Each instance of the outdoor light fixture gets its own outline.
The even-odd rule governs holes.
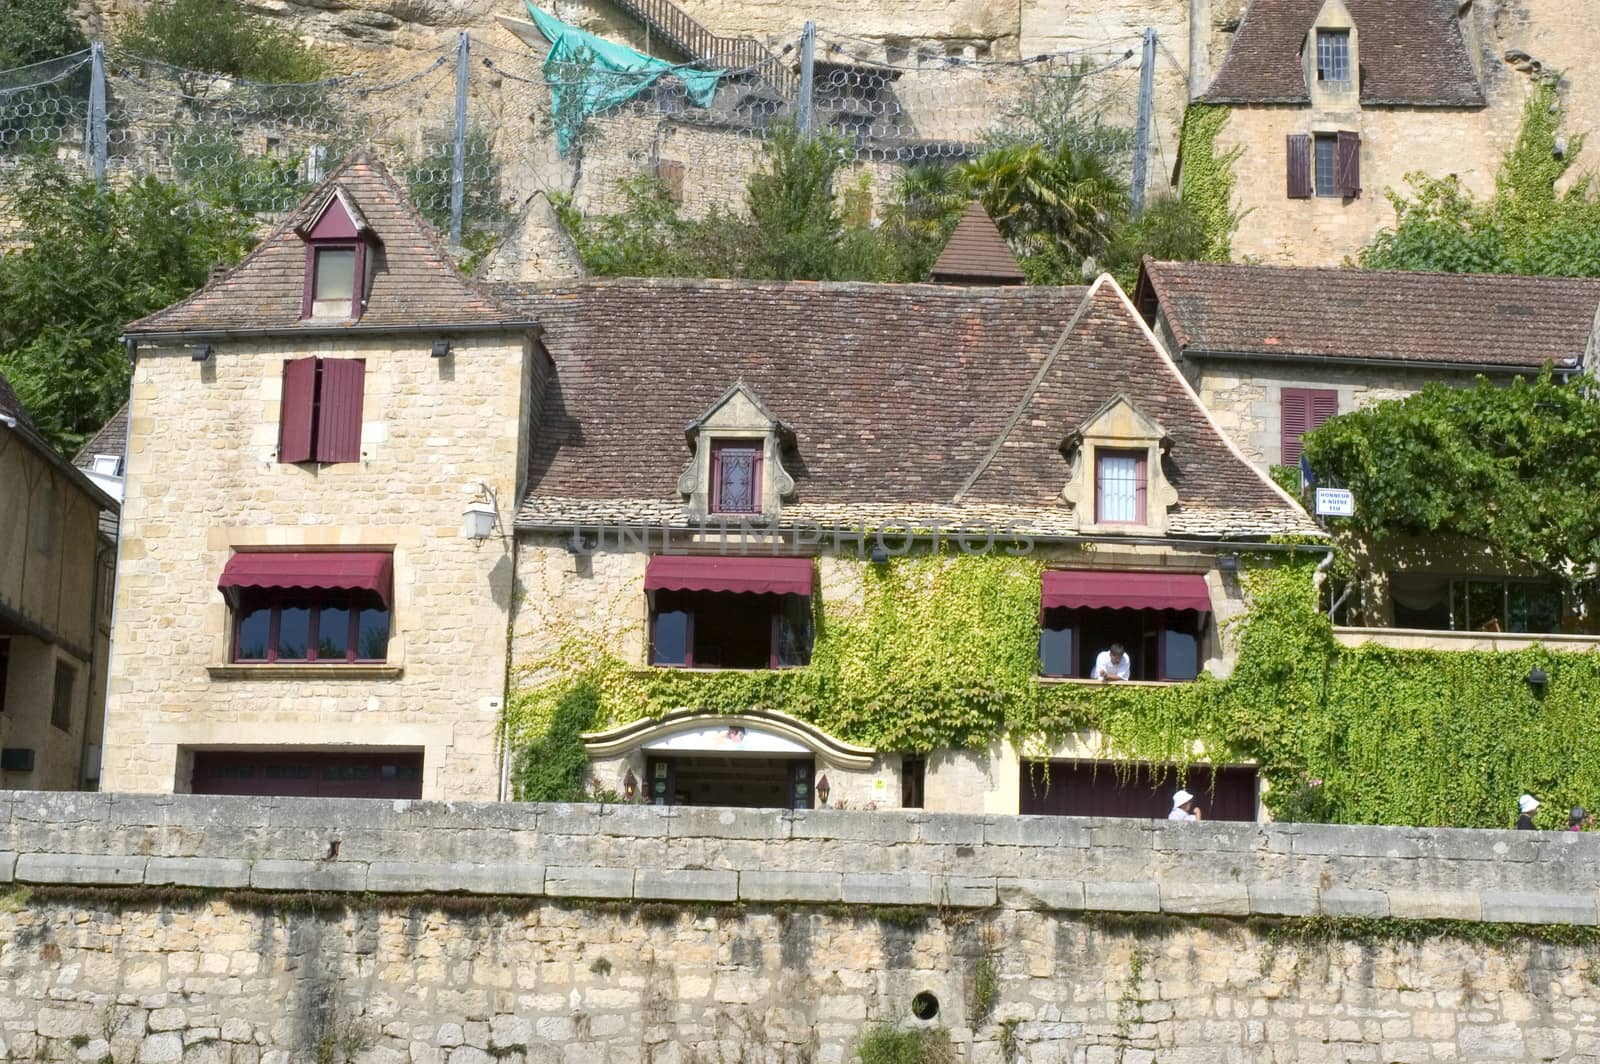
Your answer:
[[[575,555],[586,555],[594,553],[598,545],[598,532],[575,529],[567,540],[565,545],[568,552]]]
[[[1526,682],[1537,692],[1542,692],[1548,682],[1549,678],[1547,672],[1543,668],[1536,666],[1531,668],[1526,678]]]
[[[870,563],[874,565],[887,565],[890,555],[887,547],[880,541],[872,546],[869,556]]]
[[[450,341],[446,340],[437,340],[433,342],[431,349],[431,357],[436,358],[442,358],[451,354],[452,350]]]
[[[1236,553],[1227,553],[1219,556],[1217,564],[1218,570],[1222,572],[1238,572],[1240,568],[1241,557]]]
[[[206,361],[212,355],[212,349],[211,345],[204,343],[191,344],[191,360],[198,363]]]
[[[815,792],[820,807],[826,807],[830,790],[830,786],[825,772],[817,780],[815,786]]]
[[[486,484],[479,482],[479,497],[467,505],[463,513],[462,536],[480,542],[490,537],[499,523],[497,499],[495,491]]]
[[[631,767],[627,771],[623,781],[623,791],[625,799],[631,802],[635,797],[637,789],[637,779]]]

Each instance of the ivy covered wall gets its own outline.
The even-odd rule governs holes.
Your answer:
[[[1588,713],[1600,700],[1600,654],[1529,651],[1510,653],[1400,651],[1371,646],[1342,648],[1313,601],[1314,555],[1249,557],[1238,581],[1251,606],[1228,632],[1239,648],[1231,676],[1159,687],[1042,683],[1036,678],[1041,561],[1033,556],[926,554],[860,568],[861,594],[847,603],[818,605],[812,665],[795,670],[707,672],[638,668],[605,641],[573,630],[549,655],[519,664],[520,686],[506,713],[517,797],[532,800],[580,798],[588,777],[580,733],[688,707],[725,712],[765,707],[800,717],[844,740],[902,752],[981,746],[1002,735],[1028,752],[1047,749],[1076,731],[1095,730],[1124,758],[1181,764],[1194,758],[1197,740],[1210,761],[1255,761],[1269,786],[1266,803],[1276,817],[1362,823],[1506,827],[1514,818],[1516,795],[1525,790],[1541,796],[1547,826],[1558,826],[1570,804],[1600,805],[1600,729]],[[1534,664],[1551,676],[1543,693],[1525,682]]]

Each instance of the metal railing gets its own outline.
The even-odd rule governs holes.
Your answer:
[[[764,45],[752,38],[717,36],[669,0],[616,0],[617,4],[662,37],[666,43],[692,61],[705,63],[730,70],[760,68],[757,75],[786,97],[794,96],[796,79]]]

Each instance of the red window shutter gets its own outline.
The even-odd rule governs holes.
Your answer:
[[[296,463],[310,460],[312,455],[313,409],[315,398],[316,374],[316,358],[307,358],[289,361],[284,364],[282,400],[280,406],[280,436],[278,460],[283,463]]]
[[[1142,455],[1136,460],[1135,473],[1135,506],[1136,520],[1142,524],[1149,524],[1149,518],[1147,509],[1148,487],[1147,455]]]
[[[1282,388],[1281,393],[1281,431],[1280,442],[1281,454],[1280,463],[1286,465],[1298,465],[1301,454],[1301,438],[1310,428],[1310,392],[1304,389]]]
[[[1342,131],[1337,134],[1337,143],[1335,173],[1335,184],[1340,195],[1349,198],[1358,197],[1361,191],[1360,170],[1360,133]]]
[[[1338,393],[1334,390],[1309,390],[1305,392],[1307,399],[1307,423],[1306,432],[1314,430],[1331,418],[1338,414]]]
[[[340,359],[323,359],[315,448],[317,462],[358,462],[361,456],[360,445],[364,388],[364,362],[360,360]]]
[[[1310,135],[1302,134],[1289,134],[1287,138],[1287,194],[1289,198],[1310,198],[1313,193],[1313,185],[1311,165],[1312,151],[1312,139]]]

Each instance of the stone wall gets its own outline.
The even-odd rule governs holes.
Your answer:
[[[449,358],[429,358],[430,337],[308,342],[290,354],[366,359],[360,462],[295,466],[276,462],[284,348],[270,343],[217,343],[210,360],[192,363],[186,348],[142,349],[134,373],[104,778],[106,788],[146,791],[187,790],[192,752],[198,748],[260,749],[314,743],[324,748],[402,748],[424,752],[424,797],[494,798],[499,782],[497,740],[512,576],[509,538],[473,542],[460,533],[463,508],[484,483],[497,493],[503,530],[509,525],[525,456],[526,376],[541,365],[517,336],[456,337]],[[381,665],[230,665],[230,615],[216,585],[234,550],[313,548],[393,549],[395,564],[388,661]]]
[[[1593,941],[1600,839],[1574,834],[867,813],[34,794],[0,793],[0,877],[11,884],[0,918],[0,1037],[12,1058],[194,1064],[588,1062],[845,1062],[875,1024],[943,1029],[963,1061],[1200,1062],[1594,1060],[1600,995]],[[910,1002],[922,993],[938,1000],[937,1016],[915,1020]],[[1508,921],[1532,927],[1475,930]]]

